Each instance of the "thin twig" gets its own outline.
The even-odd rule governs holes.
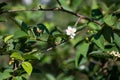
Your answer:
[[[59,5],[61,9],[63,9],[62,5],[59,0],[56,0]]]
[[[81,19],[81,17],[79,17],[75,23],[74,26],[75,28]]]
[[[47,53],[47,52],[52,50],[56,48],[56,47],[61,45],[69,41],[70,40],[62,40],[64,41],[60,41],[62,42],[58,44],[53,46],[48,47],[41,49],[40,48],[40,53],[42,50],[42,53]]]

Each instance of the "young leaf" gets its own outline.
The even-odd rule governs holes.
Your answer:
[[[24,60],[21,54],[22,53],[14,52],[13,52],[10,57],[13,58],[18,59],[23,61]]]
[[[26,71],[28,75],[31,75],[33,69],[31,63],[30,63],[26,61],[27,62],[22,62],[22,66],[25,71]]]
[[[9,35],[5,37],[4,40],[5,43],[12,38],[13,38],[14,35]]]

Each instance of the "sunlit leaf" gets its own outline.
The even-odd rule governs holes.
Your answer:
[[[22,66],[25,71],[26,71],[28,75],[31,75],[33,69],[31,63],[27,62],[22,62]]]
[[[18,77],[14,77],[13,80],[23,80],[21,76],[16,76]]]
[[[98,9],[98,7],[97,0],[92,0],[92,9]]]
[[[116,21],[116,17],[111,15],[106,15],[103,19],[105,23],[109,26],[113,26],[114,25]]]
[[[17,52],[13,52],[10,57],[13,58],[18,59],[23,61],[24,60],[21,54],[22,53]]]
[[[93,22],[90,22],[88,25],[91,29],[96,30],[100,30],[101,28],[101,26]]]
[[[12,38],[13,38],[14,35],[9,35],[5,37],[4,40],[5,43]]]

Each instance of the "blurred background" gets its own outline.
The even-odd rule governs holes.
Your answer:
[[[48,52],[43,55],[39,56],[39,60],[36,60],[32,61],[33,71],[30,77],[29,76],[29,80],[120,80],[120,77],[116,78],[109,79],[110,75],[117,75],[117,77],[120,73],[120,68],[116,69],[116,64],[115,66],[114,61],[109,60],[108,63],[109,66],[108,73],[105,67],[104,69],[100,68],[103,67],[102,63],[104,63],[104,59],[103,62],[95,58],[90,58],[85,57],[80,60],[80,63],[78,68],[75,67],[75,57],[77,53],[81,50],[75,50],[74,47],[77,42],[81,39],[81,35],[85,36],[88,29],[84,29],[86,30],[81,31],[80,35],[76,36],[75,39],[71,40],[68,42],[56,47],[56,48]],[[0,39],[1,39],[3,35],[11,34],[15,34],[13,33],[19,29],[18,24],[16,24],[16,21],[21,22],[25,22],[28,26],[33,26],[37,24],[42,23],[50,30],[55,29],[53,28],[57,27],[62,31],[64,32],[66,28],[70,25],[72,26],[76,23],[77,17],[73,15],[66,13],[58,11],[59,12],[47,11],[22,11],[20,12],[8,13],[4,13],[0,15]],[[25,10],[38,9],[41,7],[40,6],[45,9],[48,8],[52,8],[59,7],[59,6],[56,0],[0,0],[0,3],[4,2],[8,4],[4,8],[4,10]],[[64,8],[71,11],[82,14],[82,15],[91,17],[92,5],[91,6],[93,0],[60,0],[61,3]],[[103,14],[110,13],[119,8],[120,6],[120,0],[97,0],[98,5]],[[3,68],[8,68],[9,56],[4,55],[0,55],[0,70],[1,72]],[[84,26],[85,21],[81,22],[76,26]],[[117,72],[116,70],[119,70],[118,73],[113,74],[112,71],[113,69]],[[4,44],[3,43],[2,45],[0,41],[0,50]],[[43,41],[42,46],[46,45]],[[46,37],[43,37],[44,40],[46,40]],[[120,66],[120,64],[117,64],[117,66]],[[9,48],[12,49],[12,46]]]

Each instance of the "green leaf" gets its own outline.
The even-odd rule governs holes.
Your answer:
[[[104,28],[103,26],[102,33],[106,41],[107,40],[109,42],[113,41],[110,39],[112,39],[113,31],[111,27],[105,26]]]
[[[106,15],[103,19],[105,23],[109,26],[113,26],[115,23],[117,18],[114,16],[110,15]]]
[[[93,42],[101,49],[104,50],[104,38],[105,37],[101,36],[97,39],[94,38]]]
[[[98,9],[98,5],[96,0],[92,0],[92,9]]]
[[[120,30],[120,22],[118,22],[114,25],[116,26],[112,26],[113,29],[117,29]]]
[[[15,70],[11,69],[5,69],[4,73],[5,72],[13,72]]]
[[[0,71],[0,80],[4,80],[10,78],[11,76],[9,72],[5,72],[1,73]]]
[[[91,13],[93,19],[98,20],[102,18],[103,16],[100,10],[98,9],[93,9]]]
[[[41,33],[40,31],[39,33],[37,29],[41,30],[39,28],[35,27],[33,27],[33,31],[35,36],[40,36],[40,32]]]
[[[21,24],[21,30],[22,30],[27,33],[27,32],[29,29],[27,25],[23,22]]]
[[[114,41],[119,48],[120,48],[120,36],[118,34],[114,33]]]
[[[28,37],[28,34],[23,31],[19,30],[14,33],[14,37],[15,39],[20,38]]]
[[[98,20],[102,18],[103,17],[102,13],[99,8],[96,0],[91,0],[93,1],[92,4],[92,9],[91,14],[93,19]]]
[[[54,76],[50,74],[46,74],[47,80],[56,80]]]
[[[9,35],[5,37],[4,40],[5,43],[12,38],[13,38],[14,35]]]
[[[90,53],[89,52],[89,56],[93,57],[102,58],[112,58],[113,56],[112,55],[108,53],[104,53],[103,51],[97,50],[99,51],[94,51]]]
[[[24,59],[21,54],[20,52],[13,52],[10,57],[13,58],[18,59],[23,61]]]
[[[71,5],[74,11],[76,11],[82,2],[84,0],[78,0],[80,1],[76,0],[71,0]]]
[[[26,71],[28,75],[31,75],[33,67],[32,69],[32,67],[31,63],[27,62],[22,62],[22,66],[25,71]]]
[[[67,0],[59,0],[62,6],[63,7],[68,10],[71,10],[71,7],[70,9],[69,4]]]
[[[96,30],[100,30],[101,28],[101,26],[93,22],[90,22],[88,25],[91,29]]]
[[[79,65],[79,61],[80,55],[84,55],[82,56],[86,57],[88,51],[89,45],[89,43],[84,42],[82,43],[76,47],[77,51],[76,53],[76,57],[75,61],[76,67]]]
[[[58,37],[59,39],[58,45],[62,40],[62,39],[66,39],[68,37],[64,34],[55,34],[53,35],[49,35],[48,40],[47,41],[49,45],[54,46],[56,45],[56,42],[55,42]],[[60,42],[60,40],[61,40],[61,41]]]
[[[36,59],[40,60],[41,56],[40,53],[39,53],[35,52],[37,53],[27,54],[23,56],[25,60],[26,59],[30,59],[28,60]]]
[[[13,80],[23,80],[21,76],[16,76],[18,77],[14,77]]]
[[[49,35],[49,32],[47,28],[44,24],[37,24],[37,26],[41,31],[42,29],[42,34],[44,31],[45,30]]]
[[[1,4],[0,2],[0,14],[2,14],[4,10],[3,7],[8,4],[4,3],[6,2],[2,2]]]
[[[36,37],[37,36],[41,36],[39,35],[45,31],[49,34],[49,32],[45,25],[43,24],[37,24],[37,27],[33,27],[33,31]]]

